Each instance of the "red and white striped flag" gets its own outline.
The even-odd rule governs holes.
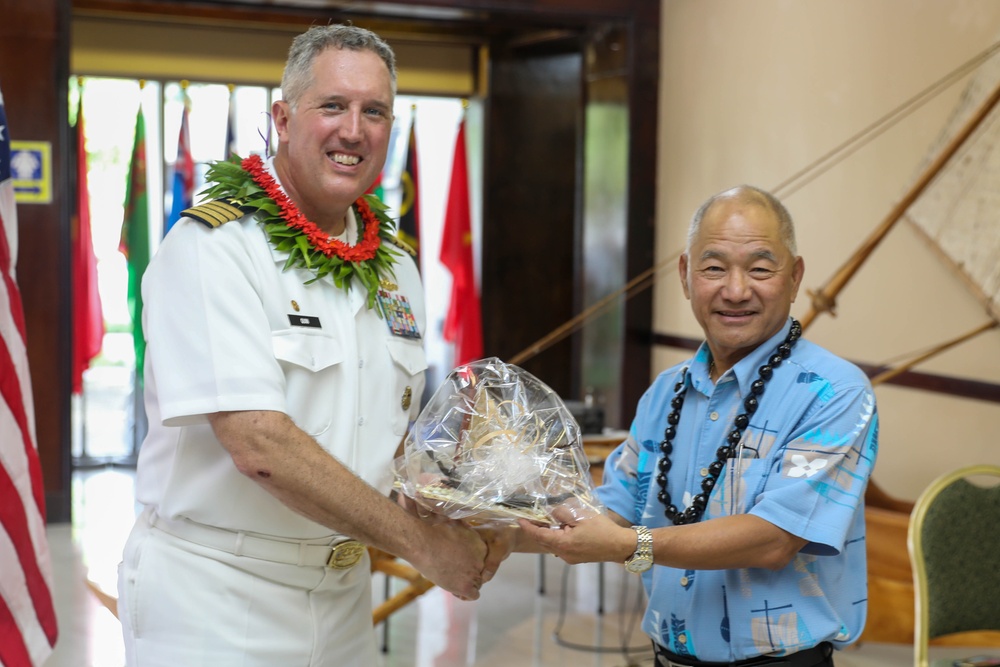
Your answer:
[[[52,577],[45,522],[45,505],[42,472],[35,444],[34,412],[27,358],[25,325],[22,304],[15,278],[15,263],[17,255],[17,221],[11,170],[10,142],[2,96],[0,91],[0,665],[7,667],[29,667],[41,665],[51,653],[57,637],[57,625],[52,596]]]

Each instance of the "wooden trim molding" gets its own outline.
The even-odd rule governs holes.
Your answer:
[[[279,86],[291,39],[297,34],[281,24],[270,31],[258,28],[251,30],[254,49],[247,49],[248,29],[240,24],[194,23],[190,25],[149,20],[142,17],[99,17],[77,14],[72,21],[72,48],[70,54],[70,67],[73,72],[87,75],[155,79],[188,79],[198,81],[216,81],[246,85]],[[401,41],[392,41],[397,60],[399,90],[411,94],[470,96],[476,92],[477,46],[467,43]]]
[[[939,393],[962,398],[967,398],[996,403],[1000,403],[1000,384],[977,380],[913,371],[906,371],[890,379],[886,383],[898,386]],[[653,345],[694,351],[701,345],[702,340],[670,334],[654,332],[652,335]],[[871,378],[889,369],[888,367],[851,361]]]

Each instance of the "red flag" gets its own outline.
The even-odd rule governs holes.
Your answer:
[[[481,358],[483,349],[480,301],[476,286],[473,259],[469,194],[465,136],[465,118],[460,123],[456,143],[440,253],[440,260],[452,273],[452,288],[451,301],[444,325],[444,338],[455,344],[454,365],[460,365]]]
[[[45,505],[42,472],[35,444],[34,413],[26,347],[26,332],[21,299],[15,279],[15,261],[17,254],[17,219],[10,165],[11,155],[2,95],[0,93],[0,463],[0,596],[0,664],[10,667],[41,666],[52,652],[58,633],[52,594],[52,576],[45,526]]]
[[[73,331],[72,392],[78,394],[82,392],[82,376],[93,358],[100,352],[105,332],[101,302],[98,288],[96,258],[93,250],[89,206],[89,197],[82,94],[82,88],[77,118],[77,202],[76,213],[72,221],[71,256]]]

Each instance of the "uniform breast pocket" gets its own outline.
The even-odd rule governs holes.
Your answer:
[[[398,435],[405,434],[408,425],[411,409],[418,409],[425,383],[424,371],[427,367],[426,355],[421,344],[414,341],[394,337],[385,341],[393,363],[395,382],[395,396],[399,402],[394,406],[393,432]]]
[[[286,387],[286,407],[289,417],[304,431],[313,436],[321,434],[330,428],[333,418],[337,389],[342,383],[344,354],[340,341],[325,334],[311,334],[294,331],[280,331],[272,333],[272,343],[275,356],[284,374]]]

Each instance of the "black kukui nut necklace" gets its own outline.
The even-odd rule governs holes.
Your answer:
[[[785,340],[779,344],[767,363],[758,369],[759,378],[751,384],[750,394],[744,401],[745,412],[734,419],[734,428],[727,437],[727,443],[716,450],[717,459],[709,465],[707,474],[701,482],[702,492],[693,497],[691,505],[682,511],[672,504],[670,494],[667,489],[667,474],[671,467],[672,440],[675,436],[686,391],[687,368],[683,368],[681,380],[674,385],[675,395],[671,402],[672,411],[667,417],[667,424],[660,447],[662,455],[658,462],[657,480],[660,490],[657,497],[665,508],[665,516],[676,525],[695,523],[700,519],[707,505],[709,497],[728,459],[734,456],[744,431],[749,424],[750,416],[756,412],[759,404],[758,397],[763,393],[766,382],[772,377],[773,370],[790,356],[792,348],[801,336],[802,331],[800,323],[793,318],[790,331]]]

